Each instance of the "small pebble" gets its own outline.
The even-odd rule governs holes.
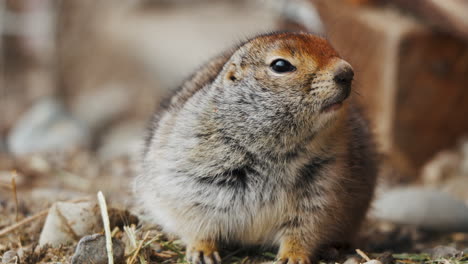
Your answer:
[[[363,263],[365,264],[382,264],[382,262],[378,260],[374,259],[373,259],[371,260],[370,260],[366,262]]]
[[[106,248],[106,240],[104,235],[100,234],[93,234],[95,235],[84,236],[79,242],[76,249],[71,261],[72,264],[84,264],[88,263],[101,264],[107,264],[108,260]],[[112,240],[113,248],[114,264],[124,263],[124,257],[125,247],[123,242],[119,240],[114,238]]]
[[[430,251],[431,258],[434,259],[438,259],[449,258],[458,257],[462,255],[462,252],[458,250],[455,248],[448,246],[437,246]]]
[[[9,250],[4,253],[2,257],[2,264],[19,264],[21,263],[18,255],[15,250]]]
[[[353,257],[348,258],[343,264],[359,264],[360,262],[359,263],[359,258],[353,256]]]

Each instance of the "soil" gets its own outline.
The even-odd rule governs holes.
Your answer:
[[[23,263],[69,263],[78,241],[73,241],[57,248],[49,247],[38,247],[38,240],[45,221],[46,211],[54,202],[85,198],[96,201],[96,194],[100,189],[105,194],[110,213],[111,225],[114,238],[123,240],[126,244],[126,255],[127,263],[183,263],[185,248],[180,241],[161,232],[157,227],[148,225],[140,215],[137,207],[132,203],[131,190],[131,181],[135,171],[137,161],[128,157],[115,158],[104,162],[99,160],[91,151],[77,150],[67,153],[52,153],[14,158],[10,156],[0,156],[0,256],[10,250],[16,251]],[[460,251],[468,247],[468,234],[460,233],[447,234],[433,233],[409,226],[401,226],[389,223],[369,220],[364,226],[355,247],[338,251],[328,251],[323,257],[342,263],[350,257],[358,257],[358,261],[365,262],[354,250],[358,248],[365,252],[371,258],[378,258],[383,263],[468,263],[468,256]],[[273,261],[275,249],[265,249],[257,248],[247,249],[231,248],[222,250],[223,263],[243,263]],[[448,255],[437,259],[431,258],[434,248],[441,245],[447,246],[460,252],[454,256]],[[39,217],[5,234],[5,230],[38,213]],[[134,239],[133,247],[130,240]],[[15,178],[15,185],[11,182]]]

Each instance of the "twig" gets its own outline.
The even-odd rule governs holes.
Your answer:
[[[22,226],[35,220],[46,216],[49,210],[50,209],[46,209],[34,215],[24,219],[12,225],[1,230],[0,231],[0,237],[1,237],[13,231]]]
[[[112,238],[111,234],[109,218],[107,208],[106,202],[104,196],[100,190],[97,195],[100,208],[105,232],[106,242],[106,246],[108,258],[108,264],[114,264],[113,253]]]
[[[11,184],[12,188],[13,196],[15,203],[15,221],[18,222],[19,217],[18,213],[19,213],[18,199],[17,195],[16,180],[17,173],[13,169],[12,173]]]
[[[150,232],[148,231],[140,242],[138,246],[133,255],[128,263],[131,264],[133,264],[135,262],[136,258],[138,255],[138,254],[142,247],[144,242],[147,238],[148,237]]]
[[[124,226],[124,230],[128,237],[128,238],[130,241],[132,249],[128,256],[133,256],[133,255],[138,249],[139,251],[138,246],[136,240],[135,230],[135,226],[133,223],[130,227],[128,226]],[[141,247],[141,248],[145,248],[146,247],[159,238],[155,237],[154,238],[150,240]],[[140,264],[145,264],[147,263],[143,256],[139,256]],[[130,263],[130,259],[127,259],[127,264]]]
[[[173,255],[162,252],[160,253],[157,252],[153,252],[153,255],[155,255],[162,258],[171,258],[175,256]],[[177,257],[177,254],[176,255]]]
[[[115,237],[115,236],[120,230],[118,226],[114,227],[114,228],[111,233],[111,237]]]
[[[145,248],[150,245],[154,242],[160,239],[157,237],[155,237],[153,238],[144,244],[142,248]]]
[[[149,240],[145,243],[143,245],[141,248],[141,249],[145,248],[149,246],[154,242],[159,240],[161,238],[156,237],[153,237],[153,238]],[[126,255],[128,256],[132,256],[135,252],[137,249],[137,245],[135,244],[134,248]],[[129,261],[126,262],[129,263]],[[128,260],[130,260],[129,258]],[[140,260],[141,262],[141,259]]]
[[[47,215],[50,208],[38,212],[37,214],[36,214],[26,218],[10,226],[3,228],[5,229],[0,230],[0,237],[1,237],[15,230],[20,227],[37,219],[39,219]],[[75,203],[89,200],[86,198],[80,198],[75,200],[63,201],[66,202]]]
[[[362,251],[360,249],[356,249],[357,254],[358,254],[367,261],[368,261],[372,260]]]

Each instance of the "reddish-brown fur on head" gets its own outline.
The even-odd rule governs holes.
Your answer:
[[[279,34],[275,34],[262,36],[254,40],[253,42],[258,44],[263,47],[272,45],[278,45],[278,54],[293,56],[294,57],[299,55],[301,56],[305,55],[314,62],[314,63],[319,69],[325,66],[333,59],[339,57],[338,53],[331,46],[328,41],[323,38],[311,34],[297,33],[299,34],[285,33],[281,33]]]

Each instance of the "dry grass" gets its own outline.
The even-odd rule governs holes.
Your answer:
[[[75,195],[95,194],[97,189],[105,188],[106,198],[109,204],[109,229],[113,238],[120,239],[126,244],[126,264],[148,263],[185,263],[185,248],[180,240],[170,238],[156,229],[137,225],[135,218],[122,210],[134,210],[129,202],[131,198],[128,187],[134,174],[134,164],[132,160],[123,158],[102,162],[94,158],[93,154],[87,151],[78,151],[60,155],[38,155],[16,159],[11,157],[0,157],[0,172],[6,172],[9,176],[13,170],[17,170],[16,186],[1,186],[0,199],[0,255],[9,250],[14,250],[21,253],[22,263],[68,262],[73,254],[77,241],[55,248],[48,247],[38,248],[37,243],[48,209],[54,201],[76,199]],[[394,226],[390,228],[386,222],[383,229],[378,223],[370,223],[363,233],[362,252],[370,258],[378,258],[385,249],[393,251],[394,263],[414,264],[421,263],[468,264],[468,254],[446,259],[432,259],[426,254],[417,253],[438,245],[450,245],[460,248],[468,247],[468,234],[430,234],[406,227]],[[276,250],[234,248],[222,250],[223,262],[241,264],[274,261]],[[348,256],[359,256],[351,251]],[[403,254],[398,252],[416,252],[411,254]],[[16,187],[16,199],[13,192]],[[15,221],[17,212],[19,221]],[[346,254],[339,262],[346,259]],[[367,261],[362,257],[362,262]]]

